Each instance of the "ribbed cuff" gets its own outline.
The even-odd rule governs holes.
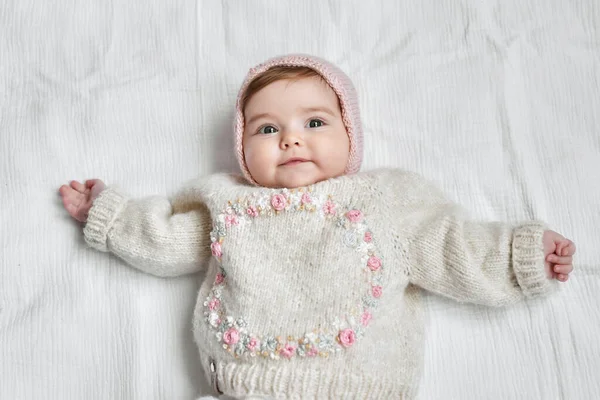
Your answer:
[[[544,252],[542,237],[546,229],[545,225],[539,222],[530,222],[522,225],[516,228],[513,233],[512,256],[512,263],[517,280],[525,297],[536,297],[546,295],[556,290],[557,284],[546,276]]]
[[[229,396],[254,399],[260,396],[277,399],[283,398],[308,399],[349,398],[356,399],[414,399],[415,391],[411,384],[402,380],[411,377],[399,372],[399,378],[389,373],[352,372],[342,368],[334,368],[330,365],[324,364],[318,364],[314,359],[315,366],[295,365],[286,362],[276,367],[263,364],[252,364],[231,362],[227,363],[221,362],[217,364],[217,373],[219,389]]]
[[[83,231],[85,240],[88,245],[100,251],[108,252],[107,241],[107,235],[114,221],[126,203],[128,199],[112,188],[107,188],[101,192],[99,196],[94,200],[93,205],[89,212],[87,222]]]

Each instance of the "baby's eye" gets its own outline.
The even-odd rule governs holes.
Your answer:
[[[324,123],[322,120],[316,119],[311,119],[308,124],[308,127],[311,128],[316,128],[320,127],[324,125]]]
[[[268,125],[259,129],[259,133],[262,134],[272,134],[277,132],[277,129],[274,127],[270,125]]]

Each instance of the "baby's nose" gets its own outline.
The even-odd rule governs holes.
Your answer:
[[[282,142],[281,140],[282,147],[287,148],[291,146],[300,146],[302,143],[302,139],[300,134],[295,133],[291,132],[292,133],[284,134],[282,137]]]

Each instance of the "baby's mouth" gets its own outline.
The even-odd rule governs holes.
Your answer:
[[[282,166],[294,166],[308,162],[310,161],[302,158],[291,158],[287,160],[283,163],[279,165]]]

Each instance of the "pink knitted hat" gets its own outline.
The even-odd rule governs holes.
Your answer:
[[[345,171],[346,175],[358,172],[362,161],[363,147],[363,133],[361,124],[357,94],[351,81],[347,75],[336,66],[320,58],[302,54],[290,54],[270,59],[255,67],[250,69],[239,92],[236,104],[235,131],[235,139],[236,153],[240,167],[246,179],[251,183],[256,184],[247,167],[244,157],[243,147],[244,117],[241,102],[248,86],[255,78],[269,69],[278,66],[285,66],[308,67],[319,73],[334,91],[338,97],[341,105],[342,119],[345,125],[350,141],[349,161]]]

